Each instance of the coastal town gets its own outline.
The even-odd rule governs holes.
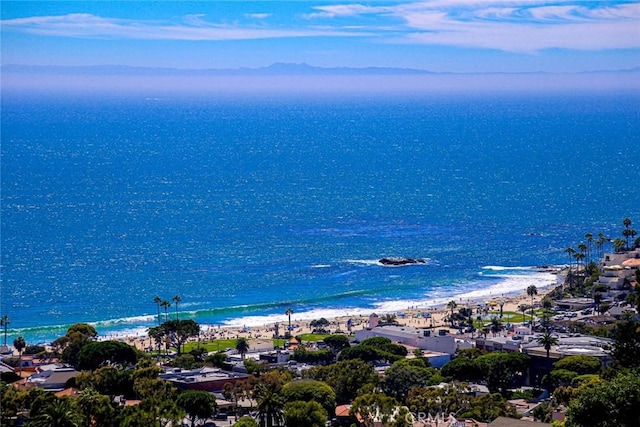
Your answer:
[[[266,426],[467,427],[478,426],[631,426],[639,420],[640,382],[640,242],[629,218],[623,219],[622,237],[611,239],[586,233],[584,242],[566,250],[569,264],[554,269],[557,285],[539,289],[532,284],[521,295],[501,295],[483,301],[451,300],[446,306],[431,308],[410,307],[400,312],[341,317],[333,319],[297,319],[294,306],[285,311],[289,321],[255,328],[202,327],[178,312],[179,295],[174,297],[175,315],[160,312],[161,297],[157,297],[158,322],[145,337],[104,338],[92,326],[82,323],[71,326],[65,335],[45,346],[29,344],[21,336],[7,343],[7,328],[12,320],[2,315],[1,405],[3,426]]]

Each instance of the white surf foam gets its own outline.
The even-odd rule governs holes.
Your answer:
[[[502,271],[509,271],[514,270],[512,271],[525,270],[531,270],[535,269],[535,267],[529,266],[511,266],[513,267],[505,266],[494,266],[488,265],[490,266],[483,266],[482,268],[483,270]]]
[[[383,313],[387,313],[400,312],[409,308],[416,309],[439,307],[446,305],[449,301],[453,300],[460,303],[478,303],[485,302],[492,298],[515,295],[525,290],[531,285],[535,285],[539,290],[547,287],[556,285],[556,276],[548,272],[535,272],[537,273],[525,274],[497,275],[486,275],[483,277],[494,277],[499,279],[498,283],[486,288],[466,292],[454,293],[445,292],[441,293],[432,293],[427,298],[420,300],[401,300],[387,301],[375,304],[376,310]]]
[[[354,316],[369,315],[372,311],[371,309],[353,307],[334,309],[329,308],[323,309],[318,309],[296,312],[291,317],[292,324],[297,324],[302,322],[306,322],[310,320],[324,318],[329,319],[346,316]],[[222,323],[223,326],[230,327],[252,327],[266,325],[272,325],[276,323],[288,325],[288,316],[284,314],[270,314],[272,315],[254,316],[247,316],[235,319],[228,320]]]
[[[492,298],[512,296],[522,292],[530,285],[535,285],[539,290],[556,284],[556,277],[553,273],[545,272],[533,272],[529,274],[505,274],[487,275],[483,277],[495,277],[499,282],[486,288],[457,293],[446,290],[438,291],[431,291],[428,296],[423,299],[402,299],[376,303],[371,307],[326,308],[297,312],[292,315],[292,324],[322,318],[333,318],[345,316],[367,316],[373,313],[398,313],[410,309],[424,309],[444,306],[451,300],[461,303],[484,303]],[[271,325],[275,323],[288,324],[288,316],[284,314],[272,314],[260,316],[248,316],[225,321],[222,325],[232,327]]]

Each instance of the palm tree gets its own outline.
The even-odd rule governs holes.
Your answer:
[[[598,254],[599,259],[603,258],[604,256],[604,245],[608,240],[604,234],[599,232],[598,236],[598,240],[596,242],[597,247],[599,251]]]
[[[244,360],[246,354],[249,350],[250,347],[247,339],[243,337],[239,338],[236,343],[235,349],[240,353],[242,360]]]
[[[629,246],[629,236],[630,238],[629,228],[632,223],[631,219],[627,218],[624,218],[623,220],[623,224],[625,228],[623,231],[623,235],[626,239],[626,246],[625,246],[628,250]]]
[[[260,427],[270,427],[283,425],[283,415],[282,413],[285,401],[283,397],[277,392],[273,386],[269,387],[263,383],[258,383],[255,388],[254,395],[257,401],[257,406],[259,422]]]
[[[505,304],[505,300],[501,298],[498,302],[500,309],[500,319],[504,318],[503,317],[503,307]]]
[[[451,309],[451,315],[450,319],[452,327],[453,327],[454,323],[454,311],[457,306],[456,302],[453,300],[451,300],[447,305],[447,307]]]
[[[581,252],[579,252],[574,255],[574,256],[576,259],[577,264],[576,273],[578,274],[580,267],[582,264],[582,262],[581,261],[585,259],[585,254]],[[586,268],[584,268],[584,272],[586,275]]]
[[[531,297],[531,329],[533,328],[534,300],[534,296],[536,296],[538,292],[537,293],[537,288],[535,285],[531,285],[526,288],[527,295]]]
[[[7,328],[9,323],[10,323],[8,315],[3,315],[0,319],[0,326],[4,327],[4,345],[6,348],[7,344]]]
[[[78,427],[78,414],[74,412],[68,399],[62,398],[55,398],[51,402],[46,405],[41,413],[29,421],[27,425],[34,427]]]
[[[175,303],[176,313],[176,320],[179,320],[178,315],[178,305],[181,300],[181,298],[179,295],[175,295],[172,299]]]
[[[565,249],[565,251],[568,255],[569,259],[569,271],[571,271],[573,257],[573,253],[575,253],[575,251],[573,248],[569,247]]]
[[[625,240],[619,238],[615,238],[613,242],[613,246],[616,253],[622,252],[624,250],[625,246]]]
[[[594,240],[593,235],[592,233],[586,233],[584,237],[587,241],[588,246],[587,257],[587,263],[588,265],[591,261],[592,256],[592,244]]]
[[[164,308],[165,312],[165,322],[169,321],[168,320],[168,309],[171,305],[171,303],[167,300],[163,300],[160,304],[160,306]]]
[[[20,374],[22,370],[21,356],[22,358],[22,352],[26,346],[26,342],[22,336],[18,336],[14,341],[13,344],[14,348],[19,352],[19,360]]]
[[[503,325],[501,320],[494,316],[491,320],[491,324],[490,329],[494,337],[499,332],[503,329]]]
[[[529,310],[529,306],[525,304],[523,304],[519,306],[520,311],[522,311],[523,319],[523,323],[522,321],[523,325],[525,321],[525,313],[528,308]]]
[[[558,343],[558,338],[555,337],[548,332],[545,332],[541,337],[537,339],[537,342],[542,345],[543,345],[546,351],[546,355],[547,359],[549,359],[551,346],[552,346]]]
[[[569,287],[572,288],[573,284],[572,265],[573,255],[575,252],[574,248],[568,247],[564,251],[568,254],[569,260],[569,268],[568,272],[567,277],[569,281]]]
[[[593,296],[594,302],[594,304],[596,308],[596,312],[599,313],[600,313],[600,306],[603,299],[603,297],[602,293],[598,292],[594,292]]]
[[[579,256],[580,254],[580,260],[583,260],[587,258],[586,253],[588,246],[581,242],[578,246],[578,248],[580,251]],[[585,267],[585,274],[586,272],[586,266],[588,262],[588,261],[584,263]]]
[[[158,326],[160,323],[160,305],[162,301],[162,299],[158,296],[156,295],[153,300],[154,304],[155,302],[157,306],[157,310],[158,314],[157,316]]]
[[[398,323],[396,314],[392,314],[391,313],[383,315],[382,319],[382,323],[388,325],[397,325]]]
[[[294,310],[293,309],[289,307],[285,312],[286,315],[288,315],[288,329],[290,335],[292,329],[291,324],[291,316],[294,312]]]

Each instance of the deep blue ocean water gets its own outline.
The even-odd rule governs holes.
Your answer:
[[[283,312],[290,306],[298,318],[401,310],[411,305],[428,306],[463,297],[483,298],[522,289],[532,283],[542,286],[553,283],[554,277],[526,267],[568,263],[564,249],[583,241],[586,232],[619,236],[624,216],[640,223],[640,176],[636,168],[640,146],[640,99],[636,94],[531,95],[314,98],[285,97],[198,99],[128,97],[2,97],[2,209],[1,226],[2,274],[0,312],[10,317],[9,340],[21,333],[31,342],[52,340],[75,322],[93,322],[101,334],[142,333],[157,320],[153,298],[181,295],[180,314],[206,324],[257,324],[287,319]],[[391,255],[428,259],[425,265],[396,268],[381,267],[374,261]]]

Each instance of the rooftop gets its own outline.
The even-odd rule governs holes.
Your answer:
[[[224,371],[218,368],[214,368],[204,367],[204,368],[193,370],[184,370],[176,369],[160,374],[160,378],[178,383],[190,384],[208,382],[233,378],[241,379],[248,376],[245,374]]]

